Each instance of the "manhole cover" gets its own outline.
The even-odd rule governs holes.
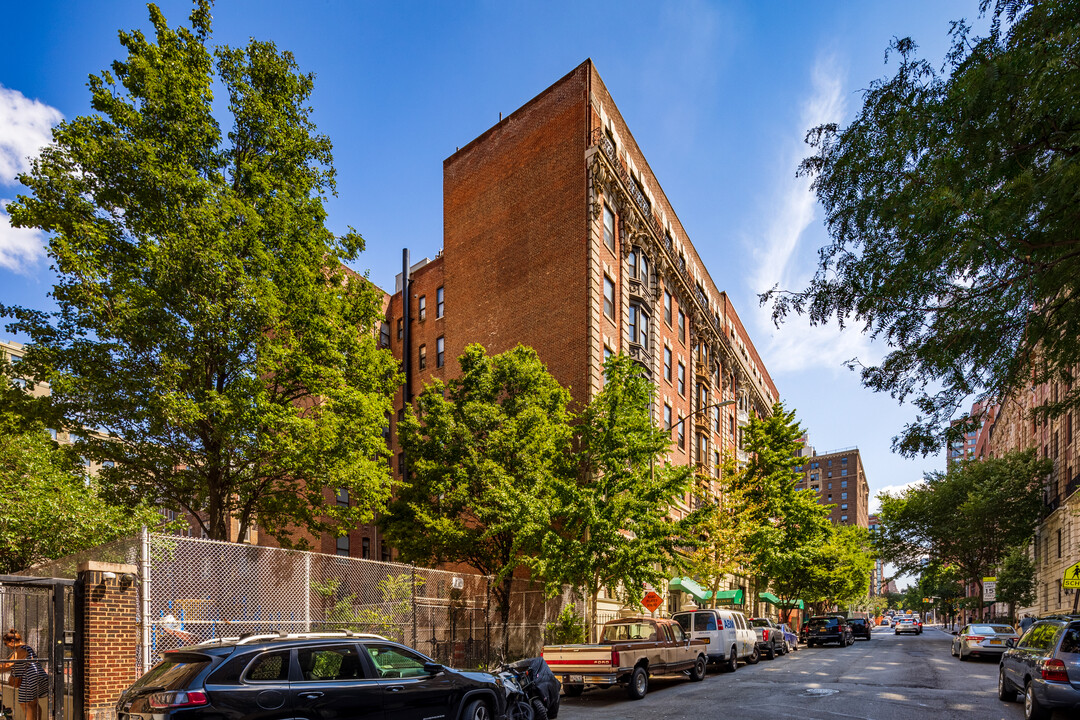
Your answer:
[[[803,694],[809,696],[826,696],[838,693],[840,691],[835,689],[815,688],[807,688]]]

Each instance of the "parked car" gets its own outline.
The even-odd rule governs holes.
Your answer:
[[[908,616],[898,618],[894,626],[894,634],[906,633],[921,634],[922,630],[921,624],[919,624],[917,620]]]
[[[813,616],[807,620],[807,647],[813,647],[820,644],[836,643],[841,647],[850,646],[854,641],[851,629],[845,618],[835,615],[828,615],[824,616]]]
[[[1013,627],[1008,625],[988,624],[971,624],[953,632],[954,638],[951,644],[951,654],[965,660],[973,656],[1000,655],[1004,653],[1010,640],[1014,643],[1019,639]]]
[[[779,627],[784,637],[786,648],[785,652],[797,651],[798,649],[799,636],[792,630],[788,624],[781,624]]]
[[[1018,693],[1023,693],[1025,716],[1028,720],[1049,718],[1054,709],[1080,710],[1080,619],[1060,618],[1041,620],[1032,625],[1017,642],[1007,641],[1008,646],[999,663],[998,696],[1003,701],[1015,701]]]
[[[785,652],[783,636],[777,625],[767,618],[750,618],[749,622],[755,633],[757,646],[759,654],[771,660]]]
[[[672,618],[694,639],[704,640],[708,644],[707,656],[710,663],[718,663],[724,669],[731,672],[736,670],[740,659],[748,664],[758,663],[760,656],[756,641],[756,635],[744,615],[738,611],[718,609],[699,609],[694,611],[675,613]]]
[[[848,622],[851,627],[853,638],[863,638],[869,641],[872,637],[872,628],[871,621],[865,618],[851,618]]]
[[[479,720],[506,715],[505,693],[498,679],[489,673],[457,671],[444,666],[410,648],[379,636],[340,632],[260,635],[223,639],[172,650],[122,694],[116,705],[117,720],[192,720],[203,717],[231,720],[249,719],[254,711],[263,720],[346,717],[366,720],[385,717],[441,717]]]
[[[562,683],[564,692],[571,697],[580,695],[586,685],[610,686],[616,684],[624,685],[630,699],[642,699],[647,692],[650,675],[688,674],[692,681],[704,680],[707,666],[707,642],[687,637],[678,621],[645,617],[617,618],[604,624],[599,644],[576,644],[544,646],[543,658]]]

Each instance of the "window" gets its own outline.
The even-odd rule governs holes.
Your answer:
[[[248,666],[244,676],[244,681],[253,683],[260,682],[287,682],[289,677],[289,661],[290,651],[286,650],[260,655]]]
[[[49,428],[48,432],[52,440],[55,441],[57,440],[57,430],[55,429]]]
[[[345,535],[337,538],[336,547],[336,554],[339,556],[349,556],[350,546],[349,536]]]
[[[665,346],[664,351],[664,378],[670,383],[672,380],[672,351],[670,347]]]
[[[819,468],[819,464],[818,462],[814,462],[812,463],[811,464],[811,469],[817,469]]]
[[[713,455],[713,465],[716,478],[720,478],[721,474],[721,457],[719,451],[714,450]]]
[[[403,319],[399,318],[397,321],[397,339],[400,340],[403,338]]]
[[[608,361],[614,354],[612,350],[605,344],[603,347],[603,358],[604,362]]]
[[[810,480],[815,482],[818,481],[819,477],[820,476],[816,473],[812,473],[810,476]]]
[[[605,205],[603,214],[604,236],[605,245],[614,252],[615,249],[615,215],[607,205]]]
[[[338,506],[349,507],[349,492],[347,488],[339,488],[336,495],[336,503]]]
[[[827,489],[831,490],[833,485],[830,481],[828,484],[827,482]]]
[[[717,434],[721,434],[721,410],[718,406],[713,408],[714,416],[714,430]]]
[[[831,467],[832,465],[832,459],[828,459],[827,462],[827,467]]]
[[[841,457],[841,465],[845,465],[848,463],[848,459],[847,457],[843,457],[842,459]]]
[[[832,477],[832,471],[827,471],[827,477],[830,478]]]
[[[848,516],[846,515],[842,515],[841,518],[841,522],[845,522],[846,523],[848,519]]]
[[[444,365],[445,355],[445,338],[441,336],[437,338],[436,345],[436,367],[441,369]]]
[[[665,430],[669,432],[669,436],[672,426],[672,409],[670,405],[666,404],[664,406],[664,426]]]
[[[398,474],[403,476],[404,472],[404,468],[405,462],[404,457],[404,453],[398,453]]]
[[[420,344],[418,351],[418,366],[420,370],[424,370],[426,367],[426,345]]]
[[[627,259],[628,267],[628,273],[631,278],[637,278],[638,275],[637,270],[637,250],[632,250],[629,254]]]
[[[844,468],[842,469],[841,470],[841,476],[846,476],[848,471],[846,470],[848,469]]]
[[[405,648],[385,645],[366,644],[366,649],[380,677],[393,679],[429,677],[429,673],[424,668],[427,659]]]
[[[841,492],[841,499],[847,499],[848,492]]]
[[[664,310],[664,322],[671,328],[672,322],[672,296],[670,292],[665,289],[663,296]]]
[[[444,287],[439,287],[436,292],[436,318],[442,318],[444,315]]]
[[[686,378],[685,365],[680,361],[678,364],[678,390],[679,394],[685,396],[686,392]]]
[[[604,314],[613,320],[615,316],[615,286],[613,281],[606,275],[604,277]]]
[[[1073,432],[1072,423],[1072,414],[1070,412],[1066,417],[1065,428],[1066,446],[1072,443]]]
[[[1057,529],[1057,557],[1060,558],[1062,557],[1062,533],[1061,529]]]
[[[647,257],[642,253],[639,260],[640,270],[639,279],[648,289],[650,285],[649,266],[649,262]]]
[[[366,559],[370,559],[370,539],[366,537],[362,539],[362,558]]]
[[[382,322],[380,325],[380,338],[379,342],[380,348],[390,348],[390,328],[388,323]]]
[[[363,678],[364,674],[356,646],[351,644],[334,646],[312,647],[302,647],[297,650],[297,657],[304,682],[336,681]]]
[[[677,424],[677,444],[680,450],[685,450],[685,419],[681,415]]]
[[[680,342],[685,343],[685,336],[686,316],[682,309],[679,309],[677,316],[678,322],[678,335]]]
[[[840,484],[841,489],[842,488],[846,488],[847,486],[847,482],[846,480],[842,480]]]
[[[844,511],[846,511],[848,508],[848,504],[846,503],[843,504],[842,503],[840,509]]]
[[[647,350],[649,348],[648,335],[648,316],[640,306],[635,303],[629,304],[629,340],[640,345]]]
[[[420,295],[418,299],[418,321],[423,322],[426,317],[426,295]]]
[[[391,560],[391,552],[390,548],[386,545],[385,541],[380,541],[380,557],[383,562],[387,562]]]

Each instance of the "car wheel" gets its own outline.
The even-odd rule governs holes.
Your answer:
[[[465,720],[489,720],[493,717],[486,703],[482,700],[475,700],[468,705],[462,716]]]
[[[956,656],[956,652],[955,643],[951,643],[950,646],[950,654],[953,658],[954,657]]]
[[[1026,720],[1047,720],[1050,716],[1050,712],[1040,704],[1034,693],[1034,689],[1033,684],[1029,681],[1025,689],[1024,712]]]
[[[535,720],[535,713],[531,703],[523,701],[519,701],[508,706],[507,711],[507,716],[508,720]]]
[[[731,649],[730,658],[726,662],[726,670],[730,672],[735,672],[738,667],[738,659],[736,647],[732,645]]]
[[[546,707],[541,699],[534,697],[531,701],[533,712],[533,716],[534,720],[549,720],[549,715]]]
[[[760,658],[760,652],[756,644],[750,656],[746,659],[747,664],[755,664],[759,662]]]
[[[699,656],[690,672],[689,678],[693,681],[700,681],[704,680],[706,673],[706,659],[703,655]]]
[[[770,644],[766,652],[766,657],[769,661],[775,659],[777,653],[774,644],[770,643]]]
[[[998,693],[999,700],[1006,702],[1015,702],[1018,694],[1006,677],[1003,668],[999,668]]]
[[[584,684],[563,684],[563,690],[567,697],[578,697],[582,695],[584,688]]]
[[[646,695],[648,688],[648,674],[644,667],[638,666],[634,670],[627,688],[627,693],[630,699],[637,700],[642,699]]]

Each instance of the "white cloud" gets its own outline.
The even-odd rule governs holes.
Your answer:
[[[802,104],[796,127],[792,127],[788,142],[779,144],[782,155],[777,182],[763,217],[770,218],[753,243],[754,270],[750,277],[751,289],[757,294],[778,285],[781,289],[792,290],[805,288],[816,268],[817,255],[807,247],[808,234],[815,247],[826,239],[823,232],[807,232],[817,217],[817,200],[810,188],[810,178],[795,178],[796,167],[809,150],[803,140],[806,130],[822,123],[842,121],[847,110],[843,90],[843,71],[834,55],[819,56],[812,69],[810,94]],[[753,310],[758,329],[757,336],[769,338],[764,344],[763,356],[770,372],[776,374],[816,367],[839,369],[845,361],[856,357],[872,361],[870,341],[855,328],[842,331],[835,325],[811,326],[805,317],[791,315],[778,329],[772,324],[771,307],[767,305]]]
[[[0,199],[0,268],[5,268],[17,273],[28,274],[33,266],[45,255],[46,234],[36,229],[16,228],[11,226],[9,216],[2,210],[10,200]]]
[[[869,514],[874,515],[880,511],[880,502],[878,498],[880,494],[886,493],[893,496],[897,496],[907,489],[923,483],[923,479],[918,479],[907,483],[888,485],[871,491],[871,496],[869,502]]]
[[[0,86],[0,184],[14,185],[16,175],[28,169],[28,158],[36,157],[42,147],[51,141],[51,127],[63,119],[60,111],[39,101],[26,98],[20,91]]]
[[[63,116],[58,110],[39,101],[27,98],[20,91],[0,86],[0,185],[17,185],[16,175],[29,169],[29,159],[38,155],[42,147],[51,142],[51,127],[61,121]],[[27,273],[44,255],[45,234],[35,229],[13,228],[4,208],[8,200],[0,200],[0,267],[19,273]]]

